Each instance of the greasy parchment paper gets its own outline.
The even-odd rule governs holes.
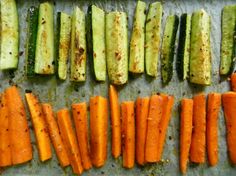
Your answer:
[[[179,102],[182,97],[191,97],[198,92],[203,91],[207,93],[213,91],[224,92],[230,89],[226,78],[220,78],[218,71],[220,60],[220,43],[221,35],[220,30],[221,10],[224,5],[236,3],[236,0],[211,0],[207,1],[181,0],[165,0],[163,3],[164,10],[163,25],[164,26],[167,14],[175,14],[180,15],[185,12],[190,13],[203,7],[212,16],[212,31],[211,36],[213,73],[212,74],[212,85],[204,89],[190,84],[186,81],[182,82],[178,80],[175,69],[172,81],[167,86],[163,87],[161,83],[160,74],[158,70],[158,76],[155,80],[144,75],[136,77],[130,76],[128,84],[119,88],[119,95],[120,101],[129,100],[134,100],[139,96],[148,96],[152,93],[157,92],[163,92],[175,95],[175,105],[173,109],[173,114],[168,129],[162,163],[150,165],[143,167],[136,166],[130,170],[122,169],[122,157],[116,160],[111,157],[110,138],[108,144],[108,159],[105,166],[99,169],[91,169],[82,175],[176,175],[180,175],[179,168]],[[27,79],[24,74],[26,30],[27,25],[26,21],[27,9],[32,5],[38,5],[40,1],[34,0],[18,0],[17,4],[18,8],[20,29],[20,53],[18,70],[12,71],[0,72],[0,90],[2,91],[11,84],[17,84],[23,96],[26,89],[29,89],[39,96],[42,102],[51,102],[55,111],[61,108],[66,107],[70,108],[72,102],[84,101],[89,102],[89,97],[95,95],[107,96],[108,81],[104,83],[99,83],[95,82],[88,65],[87,68],[87,79],[85,83],[71,83],[68,79],[64,82],[57,80],[56,76],[38,77]],[[44,163],[39,162],[37,149],[31,122],[29,121],[31,131],[31,135],[34,151],[34,155],[33,160],[26,164],[2,169],[2,175],[39,175],[44,176],[73,175],[70,166],[63,170],[59,165],[54,151],[52,159]],[[207,164],[197,165],[190,164],[187,175],[207,175],[211,176],[230,175],[236,175],[236,168],[229,164],[225,139],[225,124],[222,109],[219,118],[219,162],[217,166],[210,168]],[[130,1],[118,0],[114,1],[106,0],[80,0],[63,0],[54,1],[55,13],[59,11],[64,11],[71,14],[73,6],[77,5],[86,12],[88,5],[92,3],[101,7],[107,11],[116,10],[127,11],[129,19],[129,36],[131,31],[134,11],[136,3],[134,0]],[[147,4],[154,1],[148,0]],[[109,138],[110,136],[110,126],[109,128]]]

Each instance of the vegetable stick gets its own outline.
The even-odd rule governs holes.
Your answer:
[[[136,101],[136,120],[135,118],[136,126],[136,130],[135,134],[136,136],[135,143],[136,141],[135,148],[135,152],[136,162],[140,165],[144,165],[145,163],[145,148],[146,138],[147,124],[147,120],[149,109],[149,97],[146,97],[142,98],[138,97]]]
[[[10,166],[12,164],[11,157],[10,141],[9,126],[8,107],[7,109],[6,98],[5,94],[4,92],[1,96],[0,111],[0,167]]]
[[[207,151],[209,163],[212,166],[216,165],[218,161],[218,124],[217,126],[218,120],[218,114],[220,109],[221,103],[221,94],[217,93],[211,93],[208,95],[207,110],[207,120],[206,135],[207,141],[206,139],[207,145]]]
[[[233,73],[231,76],[230,83],[231,81],[231,89],[232,91],[236,91],[236,73]]]
[[[70,163],[67,152],[61,138],[58,126],[56,120],[54,116],[53,110],[51,105],[47,103],[43,103],[42,106],[43,111],[46,123],[48,128],[49,134],[50,137],[53,145],[56,152],[57,157],[61,166],[64,167],[70,165]]]
[[[24,105],[19,92],[17,88],[15,86],[11,86],[13,87],[10,87],[5,90],[7,106],[8,108],[9,128],[10,140],[10,144],[12,160],[12,164],[19,164],[24,163],[32,159],[32,147],[30,139],[30,133],[27,121],[26,113]]]
[[[74,131],[72,126],[72,122],[70,118],[70,113],[68,109],[62,109],[57,112],[57,120],[60,132],[61,132],[62,139],[64,143],[66,149],[68,153],[69,159],[74,173],[77,174],[82,174],[83,170],[83,168],[80,154],[78,144],[76,139],[76,135]]]
[[[236,126],[236,120],[235,116],[236,112],[236,93],[234,92],[227,92],[222,95],[222,101],[224,112],[225,119],[226,123],[227,137],[227,144],[229,157],[231,161],[232,164],[236,164]]]
[[[122,145],[123,163],[123,167],[128,168],[132,168],[134,167],[135,157],[135,128],[134,109],[134,103],[133,101],[129,101],[127,102],[123,102],[121,105],[122,123]]]
[[[108,112],[107,105],[108,107],[107,99],[100,96],[90,97],[90,135],[91,159],[93,166],[98,167],[100,167],[104,165],[107,157],[107,140],[108,116]]]
[[[75,127],[77,136],[79,149],[81,157],[83,168],[86,170],[90,169],[92,166],[92,164],[90,158],[89,148],[88,143],[88,139],[87,114],[87,108],[86,103],[80,103],[78,104],[72,104],[72,110]]]
[[[163,151],[163,148],[165,143],[166,133],[171,116],[172,109],[174,102],[174,97],[168,95],[163,94],[159,95],[161,96],[163,100],[162,111],[162,115],[161,120],[159,126],[159,137],[158,146],[158,150],[157,157],[160,162]]]
[[[112,138],[112,154],[114,158],[118,158],[120,156],[121,152],[121,132],[120,115],[120,110],[118,97],[118,93],[114,86],[112,85],[110,85],[109,90],[110,110],[111,108],[111,120]]]
[[[191,142],[192,130],[193,109],[193,100],[184,98],[181,102],[181,108],[180,131],[180,171],[184,174],[186,173],[188,160]]]
[[[50,144],[50,140],[47,127],[45,120],[45,118],[43,112],[42,107],[36,96],[32,93],[27,93],[25,94],[28,106],[31,116],[32,123],[34,128],[35,136],[36,138],[39,155],[39,157],[42,162],[47,160],[51,158],[52,157],[52,153]]]
[[[146,137],[145,156],[145,161],[153,163],[158,161],[158,149],[159,143],[158,145],[159,139],[159,131],[158,129],[160,121],[162,117],[162,110],[163,100],[161,96],[157,95],[152,95],[150,99],[149,112],[147,122],[147,132]]]
[[[205,161],[206,133],[206,102],[205,95],[202,93],[193,97],[193,103],[194,101],[193,108],[193,127],[191,143],[190,152],[190,159],[192,162],[199,163],[204,163]]]

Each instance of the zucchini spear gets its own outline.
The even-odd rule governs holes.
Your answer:
[[[171,15],[167,17],[167,18],[165,27],[163,40],[161,54],[161,66],[162,82],[165,84],[169,83],[170,79],[171,80],[173,73],[173,64],[175,48],[176,34],[178,29],[179,21],[179,17],[175,15]]]
[[[58,12],[57,16],[58,24],[58,47],[57,53],[58,57],[57,63],[58,71],[58,75],[59,79],[64,80],[66,80],[67,74],[67,67],[68,59],[70,44],[71,26],[71,19],[70,15],[67,14],[62,12]]]
[[[28,24],[27,35],[26,52],[26,62],[27,60],[26,67],[26,75],[29,77],[31,77],[35,75],[34,69],[35,67],[35,60],[36,42],[37,37],[38,21],[38,17],[39,9],[36,7],[33,6],[28,9],[27,20]]]
[[[150,76],[156,77],[157,75],[158,60],[160,47],[161,35],[161,26],[163,9],[161,4],[160,2],[156,2],[151,4],[150,5],[149,10],[146,21],[145,41],[145,63],[146,73]]]
[[[120,85],[125,84],[128,80],[128,44],[127,33],[128,33],[127,26],[127,17],[126,13],[122,12],[109,12],[106,16],[106,48],[107,62],[108,74],[110,82],[114,84]]]
[[[193,83],[203,85],[210,85],[211,83],[211,52],[210,37],[211,23],[211,19],[209,15],[202,9],[202,10],[197,11],[192,14],[191,29],[191,44],[190,65],[190,82]]]
[[[188,78],[189,70],[189,66],[190,48],[190,41],[191,23],[191,15],[189,15],[185,13],[181,15],[180,27],[179,38],[178,52],[177,59],[177,71],[178,75],[181,80],[186,80],[184,79]]]
[[[95,6],[96,5],[90,5],[88,9],[88,30],[89,30],[87,34],[88,38],[88,40],[91,44],[92,45],[88,45],[88,48],[93,65],[93,69],[95,77],[97,81],[105,81],[106,79],[106,62],[105,43],[105,12],[101,9]]]
[[[144,36],[145,24],[146,16],[145,12],[146,8],[146,3],[141,1],[138,1],[137,4],[134,19],[133,29],[131,38],[130,47],[129,67],[129,71],[133,73],[143,73],[144,71],[144,45],[145,39],[144,41],[145,35]]]
[[[35,58],[35,69],[34,69],[36,74],[43,74],[45,75],[50,74],[54,74],[54,27],[53,6],[50,2],[45,2],[40,4],[39,8],[38,27]]]
[[[86,64],[87,56],[86,41],[85,22],[85,15],[83,11],[78,7],[75,7],[73,12],[72,21],[71,41],[71,73],[70,77],[71,81],[80,82],[82,82],[86,80]]]
[[[0,33],[1,38],[0,49],[1,47],[0,58],[0,69],[3,70],[12,69],[16,69],[18,65],[19,48],[19,34],[18,17],[17,8],[15,0],[1,0],[0,3],[0,10],[1,16],[0,14],[1,21],[1,35]]]
[[[233,71],[234,67],[234,62],[236,43],[235,39],[236,31],[236,5],[227,5],[229,6],[225,6],[222,11],[221,33],[222,38],[221,45],[221,55],[220,74],[222,75],[226,75]]]

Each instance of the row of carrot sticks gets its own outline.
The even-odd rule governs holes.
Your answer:
[[[27,92],[25,95],[33,126],[40,160],[45,161],[52,157],[51,142],[55,150],[59,162],[62,167],[71,165],[74,173],[81,174],[92,167],[101,167],[105,164],[107,156],[108,126],[108,100],[100,96],[95,96],[90,98],[89,106],[90,110],[89,129],[88,124],[87,106],[85,102],[72,104],[71,108],[72,112],[72,120],[70,110],[66,108],[61,109],[54,114],[52,106],[48,103],[41,103],[35,95],[31,92]],[[134,167],[135,162],[140,165],[159,162],[161,159],[165,142],[165,138],[174,102],[174,97],[166,94],[155,94],[149,97],[138,97],[136,101],[127,101],[120,103],[118,93],[114,86],[110,85],[109,90],[109,100],[111,115],[112,141],[112,154],[114,158],[123,157],[123,167],[128,168]],[[195,163],[204,163],[206,150],[207,150],[208,160],[210,165],[216,165],[218,161],[218,121],[218,114],[221,104],[221,96],[225,116],[227,132],[227,141],[229,156],[233,164],[236,164],[236,119],[233,114],[236,114],[236,92],[227,92],[222,95],[218,93],[210,93],[207,100],[203,93],[197,94],[191,99],[184,98],[181,102],[180,125],[180,168],[181,172],[185,173],[187,169],[188,158]],[[0,111],[0,167],[24,163],[32,159],[32,148],[25,107],[17,87],[13,86],[8,88],[1,94]]]

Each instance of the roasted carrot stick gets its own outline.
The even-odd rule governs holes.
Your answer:
[[[164,143],[165,143],[166,133],[171,116],[172,109],[174,101],[174,98],[175,97],[163,94],[162,94],[159,96],[161,96],[163,100],[162,111],[162,117],[159,126],[159,133],[158,150],[158,154],[157,157],[160,162],[163,151]]]
[[[234,92],[227,92],[222,95],[222,101],[224,112],[225,119],[226,123],[227,137],[227,144],[229,157],[232,163],[232,164],[236,164],[236,126],[236,120],[235,116],[236,112],[236,93]]]
[[[206,140],[206,102],[205,95],[202,93],[193,97],[193,129],[191,142],[190,153],[190,159],[192,162],[199,163],[204,163],[205,161]]]
[[[110,107],[111,113],[111,120],[112,138],[112,154],[114,158],[116,158],[120,156],[121,152],[121,132],[120,115],[120,110],[118,97],[118,93],[114,86],[112,85],[110,85],[109,92]]]
[[[36,138],[39,155],[39,157],[41,161],[45,161],[51,158],[52,156],[51,148],[50,144],[50,140],[47,127],[45,120],[44,114],[42,108],[42,107],[36,96],[32,93],[27,93],[25,94],[28,106],[31,116],[32,123],[34,128],[35,136]]]
[[[135,143],[136,141],[135,148],[135,152],[136,160],[139,165],[144,165],[145,163],[145,152],[146,134],[147,124],[147,120],[149,109],[149,97],[140,98],[138,97],[136,101],[136,120],[135,118],[136,126],[136,130],[135,134],[136,136]]]
[[[231,81],[231,87],[232,91],[236,91],[236,73],[233,73],[231,76],[230,83]]]
[[[90,135],[91,159],[93,166],[98,167],[100,167],[104,165],[107,157],[107,138],[108,118],[108,107],[107,99],[100,96],[90,97]]]
[[[11,157],[10,141],[9,126],[8,107],[7,109],[6,98],[5,94],[4,92],[1,96],[0,109],[0,167],[10,166],[12,164]]]
[[[70,117],[70,113],[68,109],[62,109],[57,112],[57,120],[60,132],[61,132],[62,139],[64,143],[66,150],[67,150],[71,165],[74,173],[77,174],[82,174],[83,170],[83,168],[80,154],[78,144],[76,139],[76,135],[73,129],[72,124]]]
[[[130,101],[126,102],[123,102],[121,105],[122,123],[122,145],[123,163],[123,167],[128,168],[132,168],[134,167],[135,157],[135,128],[134,109],[134,102]]]
[[[180,131],[180,171],[184,174],[186,173],[188,160],[191,142],[192,131],[192,127],[193,109],[193,100],[191,99],[182,99],[181,104]]]
[[[218,120],[218,114],[220,109],[221,103],[221,94],[217,93],[211,93],[208,95],[207,106],[207,122],[206,133],[207,141],[206,139],[207,145],[207,151],[209,163],[212,166],[216,165],[218,161],[218,124],[217,126]]]
[[[47,103],[43,103],[42,106],[43,111],[46,123],[48,128],[49,134],[50,137],[53,145],[56,152],[57,157],[61,166],[64,167],[70,165],[70,162],[68,157],[67,152],[61,138],[58,126],[53,112],[52,107],[51,105]]]
[[[162,110],[163,100],[161,96],[157,95],[152,95],[150,99],[149,112],[147,122],[147,132],[146,137],[145,156],[145,161],[148,162],[157,162],[158,160],[158,150],[159,132],[158,128],[162,117]]]
[[[19,92],[18,89],[14,86],[7,88],[5,91],[9,117],[9,122],[10,144],[12,160],[12,164],[19,164],[24,163],[32,159],[32,147],[30,139],[30,133],[27,121],[25,109],[24,105]]]
[[[91,163],[89,150],[88,141],[88,135],[87,112],[87,108],[86,103],[80,103],[78,104],[72,104],[72,110],[75,127],[77,136],[79,149],[81,157],[83,168],[86,170],[90,169],[92,167],[92,163]]]

